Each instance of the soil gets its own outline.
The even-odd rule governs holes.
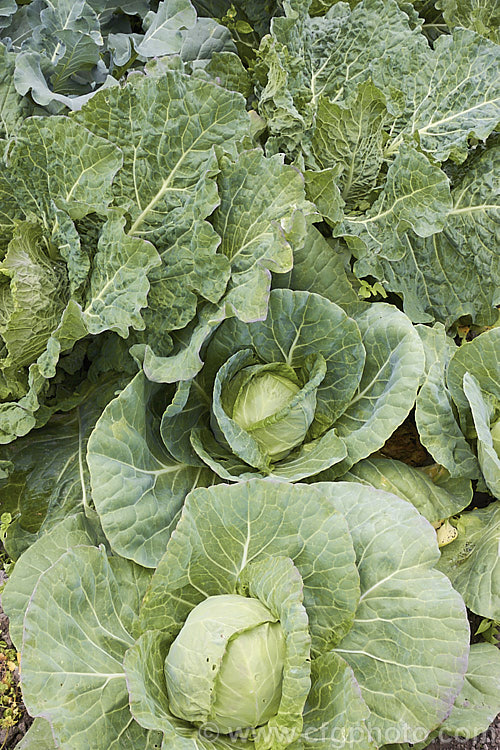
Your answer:
[[[6,730],[0,730],[0,747],[4,750],[10,750],[16,746],[21,740],[34,720],[27,713],[23,703],[21,705],[22,718],[16,726]],[[0,640],[6,643],[8,648],[12,648],[12,642],[9,635],[8,620],[1,607],[0,602]],[[0,588],[6,579],[4,571],[0,567]],[[13,673],[15,682],[19,684],[19,673],[17,669]],[[0,720],[2,717],[2,711],[0,708]]]

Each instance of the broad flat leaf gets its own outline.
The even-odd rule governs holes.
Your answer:
[[[126,338],[130,327],[141,330],[145,325],[140,313],[141,308],[147,307],[147,298],[150,285],[147,275],[150,270],[161,264],[161,260],[154,246],[141,238],[127,236],[124,231],[125,219],[118,215],[111,215],[104,226],[99,239],[98,248],[94,258],[87,293],[88,303],[83,312],[83,317],[88,333],[97,334],[109,329]]]
[[[453,28],[459,26],[473,30],[497,43],[500,43],[499,27],[500,29],[500,12],[497,3],[493,0],[438,0],[436,7],[442,10],[444,19],[449,28]]]
[[[404,54],[389,54],[374,65],[374,82],[388,92],[393,88],[401,90],[406,98],[405,111],[399,122],[399,130],[410,135],[417,135],[421,149],[440,162],[450,158],[461,163],[466,158],[468,150],[468,138],[472,136],[484,140],[496,127],[500,114],[500,89],[496,72],[500,56],[498,46],[473,31],[458,28],[452,35],[443,34],[435,41],[434,50],[413,46],[408,48]],[[389,152],[394,153],[402,139],[401,135],[386,146]]]
[[[494,407],[500,400],[500,383],[498,377],[500,362],[500,328],[496,327],[483,333],[471,341],[465,343],[456,351],[449,364],[447,375],[447,385],[458,408],[462,427],[464,431],[473,425],[468,401],[463,391],[463,380],[465,372],[472,374],[478,381],[484,398]]]
[[[387,259],[398,260],[403,256],[402,234],[410,227],[419,237],[427,237],[441,230],[452,205],[448,178],[442,170],[431,164],[425,156],[410,146],[401,146],[397,156],[389,168],[382,192],[379,197],[366,213],[358,217],[346,216],[343,221],[334,231],[336,236],[343,235],[357,257],[361,259],[356,263],[355,272],[359,277],[371,274],[371,257],[380,255]],[[367,264],[363,262],[368,255]]]
[[[294,265],[290,274],[273,278],[273,287],[288,287],[292,289],[313,292],[319,294],[340,306],[351,317],[364,306],[357,294],[356,287],[359,283],[351,273],[349,269],[350,254],[346,246],[338,240],[326,240],[313,224],[308,228],[304,246],[294,251]]]
[[[161,0],[157,12],[151,11],[146,14],[144,21],[146,32],[145,36],[136,47],[136,52],[143,58],[174,54],[181,51],[184,35],[182,31],[193,27],[196,22],[196,11],[189,0]]]
[[[481,388],[475,377],[467,371],[464,375],[463,386],[464,392],[469,402],[477,436],[477,449],[479,462],[484,479],[489,490],[496,498],[500,499],[500,458],[496,452],[490,430],[490,426],[493,415],[491,410],[482,395]]]
[[[227,89],[237,91],[246,97],[250,96],[253,90],[252,81],[248,71],[244,66],[240,58],[234,53],[230,51],[216,51],[211,56],[210,60],[204,69],[209,76],[211,80]],[[200,23],[202,19],[197,22]]]
[[[238,318],[247,322],[263,319],[266,315],[270,282],[270,271],[281,273],[291,270],[293,263],[292,247],[302,245],[306,229],[302,213],[312,213],[312,208],[305,200],[303,178],[297,170],[283,164],[283,157],[278,155],[267,160],[259,150],[243,153],[236,162],[223,165],[218,181],[221,202],[214,214],[213,225],[222,239],[221,251],[229,260],[231,268],[231,279],[225,299]]]
[[[5,543],[10,555],[15,559],[37,539],[71,513],[82,511],[88,512],[90,500],[90,487],[85,455],[87,441],[97,419],[120,383],[111,378],[99,380],[99,387],[89,388],[88,399],[71,411],[57,414],[43,427],[3,448],[2,455],[13,463],[7,478],[0,480],[2,508],[11,513],[15,519],[9,530]]]
[[[355,317],[361,332],[366,354],[366,361],[360,383],[346,410],[335,423],[336,434],[345,442],[348,454],[347,459],[331,468],[325,478],[341,476],[355,463],[380,449],[393,432],[404,420],[413,406],[424,368],[424,352],[419,338],[408,318],[393,307],[384,303],[373,303]]]
[[[165,554],[153,576],[141,609],[141,622],[144,630],[160,627],[175,634],[191,609],[208,596],[223,593],[236,593],[240,574],[248,563],[269,561],[270,556],[281,555],[291,558],[301,574],[304,584],[304,605],[308,614],[314,650],[325,650],[349,630],[357,600],[357,574],[353,564],[352,547],[344,520],[319,495],[314,487],[273,482],[257,479],[231,486],[225,485],[195,491],[188,498],[180,521]]]
[[[311,35],[309,43],[311,47],[311,89],[313,100],[318,101],[320,96],[324,96],[333,101],[343,99],[362,82],[368,79],[370,72],[370,63],[373,59],[382,58],[392,53],[401,54],[403,50],[419,44],[419,29],[411,29],[408,22],[408,16],[402,12],[396,2],[379,0],[367,0],[355,6],[349,15],[346,14],[346,7],[342,4],[332,8],[326,19],[320,19],[310,24]]]
[[[386,288],[403,295],[405,311],[414,322],[442,321],[448,328],[461,317],[470,315],[476,325],[492,325],[499,315],[495,307],[499,302],[498,291],[500,287],[500,263],[495,249],[499,244],[498,227],[499,218],[498,189],[493,177],[499,168],[500,147],[490,147],[474,160],[452,192],[453,207],[448,215],[443,231],[426,238],[420,238],[409,230],[402,239],[401,248],[405,255],[399,260],[387,261],[379,255],[374,261],[363,259],[363,266],[379,279],[383,280]]]
[[[332,741],[336,738],[344,737],[343,746],[346,750],[374,750],[377,746],[370,736],[366,723],[370,712],[362,697],[359,685],[350,666],[333,650],[311,661],[312,684],[304,712],[304,750],[330,750]]]
[[[500,167],[500,146],[495,146],[486,150],[475,159],[461,181],[453,191],[453,207],[444,228],[444,234],[462,258],[461,263],[467,270],[473,267],[476,277],[480,278],[483,292],[492,306],[500,304],[500,262],[493,249],[500,239],[498,226],[500,219],[500,189],[493,177]],[[450,258],[448,265],[453,264]],[[466,277],[464,284],[469,282]]]
[[[341,103],[333,103],[323,96],[319,98],[312,144],[312,150],[316,163],[323,169],[341,163],[342,172],[338,181],[343,199],[349,205],[356,204],[359,199],[368,195],[377,183],[380,170],[384,160],[384,129],[390,125],[394,118],[388,111],[384,94],[369,81],[364,81],[349,98]]]
[[[390,494],[352,483],[336,483],[315,485],[346,518],[353,539],[361,583],[361,597],[352,628],[335,650],[352,668],[371,714],[366,722],[371,735],[383,738],[405,726],[408,742],[422,740],[422,732],[429,732],[446,717],[463,684],[469,647],[469,630],[464,603],[445,576],[435,569],[439,556],[434,529],[410,504]]]
[[[345,475],[341,477],[341,481],[348,481],[367,484],[398,496],[414,505],[425,518],[432,523],[455,515],[469,505],[472,500],[472,488],[469,482],[469,492],[465,494],[455,495],[445,488],[433,483],[427,474],[400,461],[376,457],[361,460]]]
[[[131,719],[125,677],[122,664],[126,649],[134,643],[132,632],[139,602],[148,580],[147,571],[121,558],[107,558],[105,552],[92,547],[79,547],[67,552],[41,576],[30,602],[25,619],[22,657],[23,661],[23,696],[31,714],[49,718],[58,742],[79,750],[106,745],[111,750],[130,750],[147,745],[147,732]],[[47,645],[40,649],[40,639]],[[82,593],[75,598],[76,589]]]
[[[446,335],[444,327],[439,323],[432,328],[420,325],[416,327],[424,346],[426,363],[425,379],[417,396],[415,418],[420,440],[438,464],[444,466],[450,473],[452,477],[466,477],[474,479],[479,477],[479,468],[477,460],[460,427],[455,415],[451,394],[446,384],[446,375],[449,363],[457,349],[452,339]]]
[[[153,434],[148,404],[151,394],[151,388],[142,372],[138,374],[120,395],[110,403],[101,416],[89,440],[87,460],[89,465],[93,499],[105,533],[114,550],[146,567],[155,567],[163,554],[168,540],[176,524],[186,495],[195,487],[213,482],[213,475],[209,470],[177,462],[167,454]]]
[[[442,725],[442,729],[446,734],[459,737],[472,738],[486,731],[500,711],[500,652],[498,648],[488,643],[476,643],[471,645],[468,666],[464,686],[453,707],[451,714]]]
[[[192,70],[198,72],[202,69],[206,70],[209,61],[220,53],[236,53],[236,46],[232,39],[230,30],[225,26],[219,23],[213,18],[198,18],[195,25],[185,33],[180,55],[183,61],[191,65]],[[227,89],[237,91],[245,95],[245,80],[249,81],[249,76],[240,58],[236,56],[236,61],[232,73],[227,80],[231,80],[235,83],[239,81],[236,85],[223,85]],[[223,73],[223,79],[227,75]],[[216,81],[220,86],[220,81]]]
[[[23,621],[25,612],[36,584],[40,575],[55,563],[61,555],[74,546],[99,544],[99,528],[81,512],[67,517],[34,542],[24,553],[10,574],[5,588],[2,593],[2,606],[9,618],[9,633],[18,650],[21,650],[23,631]]]
[[[500,559],[498,555],[498,546],[500,542],[500,501],[496,501],[485,508],[463,513],[458,520],[457,527],[459,533],[457,539],[442,549],[442,556],[438,566],[450,579],[455,589],[460,592],[469,609],[482,617],[500,621]]]

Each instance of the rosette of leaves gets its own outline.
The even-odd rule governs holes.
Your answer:
[[[467,314],[477,325],[492,325],[498,318],[500,278],[496,248],[498,244],[498,187],[493,177],[498,168],[498,140],[494,132],[500,119],[498,71],[500,48],[494,41],[497,27],[494,3],[441,3],[444,12],[434,44],[429,44],[426,25],[418,14],[433,4],[413,4],[386,0],[364,0],[355,3],[294,1],[282,3],[285,16],[272,19],[270,33],[260,42],[255,69],[259,112],[267,124],[267,153],[284,152],[304,170],[309,194],[333,232],[355,257],[354,272],[360,278],[376,279],[387,290],[401,296],[405,311],[415,323],[442,322],[448,327]],[[309,17],[317,13],[322,5],[322,17]]]
[[[349,317],[339,306],[316,293],[278,289],[271,291],[267,318],[249,324],[232,317],[221,324],[203,351],[205,363],[196,377],[171,386],[150,384],[141,372],[105,410],[89,440],[88,456],[94,501],[110,543],[120,554],[155,568],[188,491],[195,486],[224,481],[238,482],[257,476],[291,482],[317,477],[321,472],[330,479],[343,475],[351,466],[380,448],[412,408],[423,369],[423,351],[419,337],[405,315],[387,304],[369,304],[355,317]],[[150,518],[156,517],[155,532],[151,535]]]
[[[217,750],[231,747],[260,750],[328,748],[339,735],[349,750],[372,750],[401,737],[415,743],[443,722],[461,690],[467,665],[469,632],[463,601],[443,574],[433,569],[439,555],[432,526],[408,503],[387,493],[352,483],[326,483],[308,486],[263,480],[196,490],[189,496],[181,518],[154,573],[95,546],[100,536],[74,516],[66,519],[27,551],[7,584],[4,601],[23,660],[22,690],[29,712],[38,718],[35,731],[42,735],[48,721],[56,745],[74,749],[145,748]]]

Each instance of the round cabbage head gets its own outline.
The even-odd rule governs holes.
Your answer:
[[[228,385],[228,390],[234,394],[234,407],[227,413],[238,425],[248,432],[267,453],[275,461],[285,457],[295,447],[302,443],[313,420],[316,407],[316,391],[308,393],[304,399],[301,395],[301,383],[295,371],[290,366],[277,364],[270,367],[265,365],[250,366],[242,369]]]
[[[264,725],[277,713],[281,699],[285,640],[281,625],[271,613],[259,600],[238,595],[219,595],[207,598],[192,610],[169,651],[165,661],[165,673],[170,709],[175,716],[195,724],[209,722],[218,732],[225,733]],[[200,682],[204,684],[210,697],[209,705],[203,708],[196,698]]]

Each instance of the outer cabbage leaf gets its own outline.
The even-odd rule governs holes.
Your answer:
[[[470,482],[467,483],[468,491],[455,494],[446,488],[434,483],[427,474],[400,461],[376,457],[372,457],[359,462],[346,474],[340,480],[367,484],[398,496],[413,504],[424,517],[432,523],[445,519],[457,514],[470,504],[472,500],[472,487]]]
[[[88,509],[81,509],[87,511],[88,517],[83,511],[66,517],[40,537],[26,550],[10,574],[6,586],[2,593],[2,606],[9,618],[9,633],[19,652],[22,644],[24,615],[39,576],[55,563],[61,555],[74,546],[83,545],[96,545],[105,539],[94,516],[88,513]]]
[[[19,750],[57,750],[53,734],[50,723],[46,719],[38,718],[33,723],[18,745]]]
[[[375,303],[365,308],[354,317],[361,331],[366,354],[366,363],[358,389],[347,408],[335,424],[337,433],[345,443],[348,453],[347,458],[327,471],[324,478],[328,479],[341,476],[358,461],[379,450],[394,431],[408,415],[414,403],[424,367],[424,352],[414,328],[403,313],[384,303]]]
[[[498,188],[494,181],[494,175],[498,170],[500,147],[492,145],[474,159],[452,191],[453,206],[445,222],[443,231],[426,238],[420,238],[411,230],[404,235],[400,245],[403,257],[389,261],[381,256],[363,259],[363,273],[370,273],[384,282],[386,288],[403,295],[405,313],[415,322],[431,322],[436,319],[449,327],[462,316],[469,316],[476,325],[491,325],[498,319],[498,312],[494,307],[499,303],[500,271],[498,256],[495,250],[499,243],[498,228],[499,219]]]
[[[435,569],[439,554],[434,530],[410,504],[387,493],[349,483],[336,483],[317,486],[346,517],[354,543],[361,583],[361,596],[353,627],[335,650],[352,668],[361,689],[361,693],[371,712],[366,724],[372,736],[382,738],[404,729],[409,742],[417,741],[443,721],[462,686],[467,666],[469,631],[463,600],[452,587],[449,581]],[[413,679],[407,679],[410,668]]]
[[[500,501],[495,501],[486,508],[478,509],[462,514],[457,522],[458,538],[442,549],[442,556],[438,566],[451,580],[456,590],[460,592],[470,610],[483,617],[498,621],[500,617],[500,560],[498,554],[498,546],[500,542]]]
[[[477,436],[477,449],[479,462],[484,479],[489,490],[496,498],[500,499],[500,457],[495,449],[490,428],[493,414],[491,409],[483,398],[480,385],[474,376],[467,371],[464,375],[463,386],[464,392],[469,402]]]
[[[375,750],[377,745],[370,735],[367,725],[370,712],[361,694],[360,687],[351,668],[338,653],[331,651],[313,660],[311,664],[311,688],[305,708],[304,717],[303,746],[304,750],[330,750],[333,742],[342,742],[345,750]]]
[[[395,152],[404,134],[416,135],[421,149],[440,162],[450,158],[459,162],[465,161],[468,151],[468,140],[471,136],[483,140],[496,128],[500,115],[500,92],[498,78],[494,72],[498,68],[499,47],[473,31],[457,28],[452,36],[443,34],[436,40],[433,51],[426,45],[412,45],[402,54],[391,52],[375,63],[373,75],[374,83],[388,93],[394,88],[404,93],[405,101],[404,112],[395,128],[401,132],[387,147],[389,152]]]
[[[500,711],[500,650],[489,643],[476,643],[471,646],[467,671],[464,686],[453,707],[450,715],[442,725],[442,730],[448,735],[469,738],[475,737],[488,729],[490,724]]]
[[[154,394],[155,387],[148,383],[143,373],[138,373],[120,395],[109,404],[102,414],[90,438],[87,457],[90,473],[93,499],[105,533],[115,551],[147,567],[155,567],[162,555],[170,535],[175,527],[185,498],[189,491],[199,485],[206,486],[214,481],[214,475],[207,469],[181,463],[172,458],[158,440],[152,427],[153,418],[150,401]]]
[[[349,269],[350,254],[345,245],[339,240],[327,241],[313,224],[308,229],[303,247],[294,250],[294,259],[293,268],[290,274],[274,276],[273,287],[288,287],[292,289],[313,292],[322,296],[337,304],[351,317],[365,306],[356,293],[359,283]]]
[[[468,477],[473,479],[479,477],[479,468],[477,459],[466,439],[456,418],[452,397],[446,383],[446,375],[450,361],[458,351],[452,339],[446,335],[444,327],[439,323],[432,328],[420,325],[416,327],[424,345],[426,365],[424,382],[417,396],[415,417],[420,440],[435,460],[449,471],[452,477]]]
[[[498,378],[498,373],[500,365],[500,328],[496,327],[483,333],[471,341],[463,344],[455,353],[449,364],[447,375],[447,384],[454,401],[458,408],[461,427],[465,433],[473,426],[473,422],[468,400],[463,390],[463,379],[466,372],[474,376],[480,385],[483,397],[494,412],[500,402],[500,384]]]
[[[11,463],[8,475],[0,481],[0,489],[2,496],[2,510],[9,511],[14,519],[8,530],[5,545],[11,557],[15,559],[34,542],[67,516],[75,512],[91,512],[90,482],[85,457],[87,441],[98,417],[120,383],[115,376],[102,378],[81,397],[82,403],[68,412],[54,415],[45,426],[3,448],[3,454]]]
[[[0,138],[10,138],[18,129],[23,119],[29,115],[31,107],[29,101],[25,98],[21,97],[15,89],[13,77],[15,58],[15,54],[8,51],[6,47],[0,43],[0,125]],[[16,3],[12,0],[15,9],[17,9]],[[0,27],[2,21],[0,16]]]
[[[30,713],[49,719],[58,742],[71,745],[74,749],[104,746],[113,750],[134,750],[137,746],[148,747],[148,733],[131,719],[128,700],[128,693],[122,663],[126,649],[134,643],[133,633],[140,599],[148,580],[146,571],[130,562],[116,557],[108,560],[104,551],[91,547],[79,547],[67,552],[40,577],[26,613],[23,643],[23,697]],[[74,703],[75,691],[78,697],[78,709]],[[83,593],[75,599],[75,588]],[[40,640],[51,646],[40,647]],[[53,628],[57,620],[59,628]]]
[[[313,652],[323,652],[350,630],[359,594],[358,581],[351,542],[344,519],[330,507],[313,487],[256,479],[234,485],[222,485],[193,492],[187,500],[182,517],[165,553],[154,574],[141,608],[141,630],[162,628],[168,633],[176,634],[191,609],[208,596],[224,593],[238,593],[241,583],[255,579],[249,569],[245,574],[246,566],[258,563],[271,565],[276,556],[290,557],[300,572],[304,583],[304,605],[308,614]]]
[[[8,168],[0,172],[0,226],[4,238],[11,238],[16,219],[24,218],[41,222],[47,235],[47,240],[59,248],[59,252],[68,263],[68,273],[74,289],[78,288],[85,278],[89,268],[89,259],[79,248],[79,239],[73,224],[69,219],[80,219],[92,212],[102,213],[112,200],[111,183],[122,163],[122,157],[119,149],[107,140],[95,136],[76,122],[60,117],[37,118],[27,118],[17,134],[8,156]]]
[[[449,28],[460,26],[468,29],[472,29],[483,36],[487,37],[498,44],[500,40],[499,30],[500,26],[500,13],[497,5],[494,0],[438,0],[436,7],[442,10],[445,21]]]
[[[335,236],[344,235],[347,242],[359,259],[355,266],[355,271],[358,276],[370,275],[374,256],[382,255],[385,259],[398,260],[405,254],[401,236],[410,228],[420,237],[427,237],[443,229],[446,217],[452,207],[448,178],[442,170],[430,163],[426,157],[411,146],[402,145],[394,161],[389,167],[383,189],[379,197],[367,212],[358,217],[346,216],[341,224],[334,229]],[[368,262],[364,262],[364,256],[368,256]]]
[[[470,649],[468,667],[463,687],[453,706],[450,714],[439,728],[431,733],[426,739],[419,743],[410,745],[406,744],[392,744],[385,746],[388,750],[424,750],[432,740],[438,738],[443,743],[449,742],[449,736],[471,739],[486,731],[495,718],[500,708],[498,696],[499,686],[500,653],[497,647],[484,642],[472,644]]]

